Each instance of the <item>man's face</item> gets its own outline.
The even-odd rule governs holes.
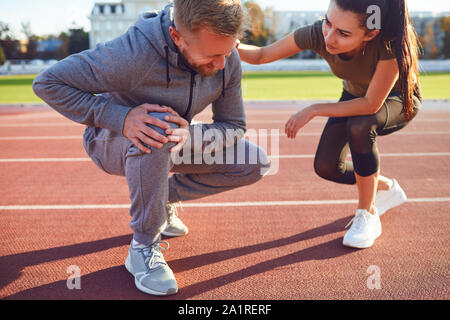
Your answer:
[[[218,35],[214,33],[208,28],[203,28],[195,32],[190,32],[183,28],[177,29],[170,27],[170,34],[174,42],[192,69],[194,70],[204,77],[212,76],[225,67],[227,57],[230,56],[232,51],[236,45],[237,36],[228,36]]]

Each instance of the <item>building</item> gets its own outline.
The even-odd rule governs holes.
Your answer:
[[[299,27],[308,25],[313,23],[318,20],[325,18],[326,11],[266,11],[265,16],[265,24],[268,29],[274,31],[274,40],[277,40],[288,34]]]
[[[169,3],[169,0],[123,0],[119,2],[96,2],[89,18],[91,22],[90,41],[90,48],[94,48],[96,44],[114,39],[122,34],[137,21],[140,14],[147,11],[161,10],[163,8]]]
[[[273,42],[280,39],[300,27],[312,24],[316,21],[324,18],[327,11],[275,11],[269,10],[265,12],[265,27],[273,31],[273,38],[268,41]],[[309,59],[320,58],[314,52],[307,50],[297,54],[297,58],[304,59]]]

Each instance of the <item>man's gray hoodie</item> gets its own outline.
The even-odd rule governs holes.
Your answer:
[[[33,83],[33,88],[36,94],[57,111],[69,119],[88,126],[110,129],[112,135],[122,135],[125,119],[130,109],[145,103],[164,105],[171,107],[189,122],[197,114],[212,104],[213,124],[199,125],[204,133],[207,129],[219,129],[226,138],[227,129],[234,129],[234,136],[243,137],[246,126],[241,90],[241,67],[237,49],[227,59],[225,69],[210,77],[202,77],[184,65],[175,45],[169,34],[169,28],[173,21],[173,4],[169,4],[163,11],[143,14],[134,26],[121,36],[109,42],[98,44],[94,49],[70,56],[49,68],[37,76]],[[192,138],[194,126],[190,126]]]

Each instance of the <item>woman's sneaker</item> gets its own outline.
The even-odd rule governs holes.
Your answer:
[[[391,188],[388,190],[381,190],[377,191],[375,199],[375,204],[374,204],[378,211],[379,216],[383,215],[387,211],[406,202],[407,198],[406,194],[395,179],[392,179],[393,183]]]
[[[187,234],[188,233],[188,229],[187,227],[181,220],[178,216],[177,208],[176,208],[175,204],[168,203],[166,207],[168,216],[167,223],[166,227],[165,228],[162,232],[163,235],[171,237],[182,236]]]
[[[126,259],[125,264],[126,269],[134,276],[136,286],[139,290],[148,294],[161,296],[174,294],[178,292],[177,282],[172,271],[165,261],[161,251],[162,250],[168,249],[168,242],[160,241],[148,246],[140,244],[138,245],[130,244],[129,253]],[[167,248],[161,247],[160,243],[167,243]]]
[[[361,209],[357,209],[355,216],[349,223],[345,228],[352,224],[351,228],[347,232],[344,236],[342,245],[355,248],[367,248],[372,246],[376,238],[377,238],[381,235],[382,231],[380,219],[378,214],[370,214],[367,210]]]

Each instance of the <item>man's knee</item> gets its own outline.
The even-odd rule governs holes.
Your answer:
[[[177,128],[180,126],[179,125],[173,122],[170,122],[166,120],[165,119],[166,116],[174,116],[168,112],[150,112],[149,115],[169,124],[171,128]],[[149,127],[155,130],[159,133],[165,135],[165,130],[160,127],[151,124],[147,124]]]
[[[179,125],[173,122],[172,122],[165,120],[165,116],[171,116],[173,115],[168,112],[150,112],[149,115],[158,119],[168,124],[172,128],[179,128]],[[171,148],[175,146],[177,144],[173,142],[169,142],[165,144],[164,144],[163,148],[159,148],[161,149],[151,147],[152,152],[155,151],[169,152]],[[167,137],[167,134],[166,134],[164,129],[156,125],[151,124],[147,124],[147,126],[148,126],[160,134]]]
[[[260,147],[245,140],[246,146],[246,168],[245,173],[246,181],[250,184],[254,183],[258,181],[267,174],[270,169],[271,164],[266,152]]]

